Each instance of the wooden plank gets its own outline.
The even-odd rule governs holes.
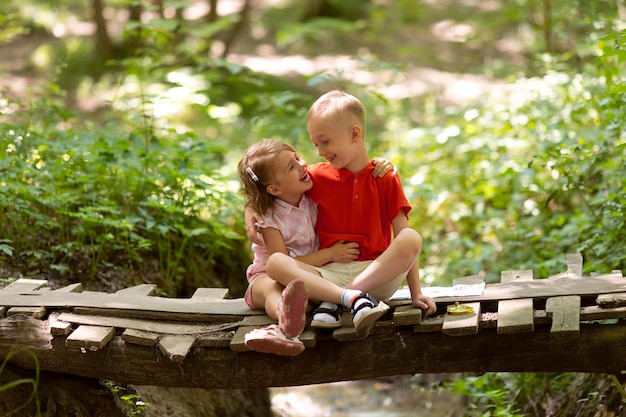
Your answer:
[[[506,334],[530,332],[534,331],[534,322],[533,299],[516,299],[514,300],[506,300],[498,302],[498,309],[497,330],[498,334]]]
[[[567,273],[576,276],[582,276],[583,270],[583,259],[581,253],[571,253],[566,255]]]
[[[92,293],[65,293],[53,291],[39,294],[35,292],[29,295],[11,294],[0,290],[0,306],[41,306],[53,308],[81,307],[92,308],[100,314],[100,311],[116,309],[123,311],[123,316],[135,311],[135,317],[152,318],[167,318],[168,314],[159,316],[159,313],[171,313],[177,316],[180,321],[193,319],[206,321],[217,319],[222,316],[243,316],[264,314],[263,310],[251,310],[242,298],[232,299],[214,300],[210,303],[188,299],[156,297],[133,297],[116,294]],[[566,286],[559,280],[536,279],[528,282],[495,283],[486,285],[484,293],[478,296],[448,297],[437,298],[437,303],[484,301],[496,301],[504,299],[531,298],[545,298],[566,295],[593,295],[626,292],[626,280],[616,274],[609,274],[581,279],[570,279]],[[406,300],[405,304],[410,304],[410,300]]]
[[[193,334],[206,333],[226,330],[234,328],[240,325],[240,322],[207,324],[206,323],[198,324],[156,321],[116,317],[107,317],[69,313],[61,313],[58,317],[59,320],[79,324],[101,326],[108,326],[120,328],[130,328],[143,331],[166,334]]]
[[[71,332],[72,328],[72,323],[70,323],[59,321],[55,321],[50,323],[50,334],[53,336],[65,336],[69,334]]]
[[[393,315],[393,324],[397,326],[410,325],[414,325],[419,324],[422,320],[422,310],[409,305],[410,306],[400,306],[395,309]]]
[[[484,276],[482,275],[471,275],[469,276],[461,277],[454,279],[453,280],[453,286],[460,285],[472,285],[479,284],[483,282],[484,282]]]
[[[611,294],[601,294],[597,297],[596,302],[600,307],[607,308],[626,306],[626,293],[615,293]]]
[[[233,329],[232,331],[228,331],[212,333],[207,333],[198,335],[195,346],[199,347],[212,348],[228,348],[234,336],[235,332]]]
[[[55,290],[53,291],[58,292],[73,292],[78,293],[82,292],[82,284],[80,283],[74,283]]]
[[[7,293],[27,293],[38,290],[44,287],[47,287],[48,283],[47,280],[29,279],[21,278],[17,280],[4,287],[0,292]]]
[[[551,336],[575,336],[580,334],[580,296],[562,296],[549,298],[546,303],[546,310],[552,318]]]
[[[306,349],[309,349],[315,347],[317,339],[317,332],[315,329],[308,327],[310,328],[305,328],[303,332],[300,334],[299,338],[303,343]]]
[[[270,324],[275,324],[278,322],[266,315],[258,315],[256,316],[248,316],[243,318],[241,322],[241,326],[255,326],[257,327],[266,326]]]
[[[157,344],[162,334],[152,332],[134,329],[126,329],[122,335],[122,339],[127,343],[137,344],[137,345],[153,347]]]
[[[9,308],[7,312],[7,316],[11,316],[19,314],[22,314],[30,316],[34,318],[39,319],[43,318],[46,314],[46,308],[39,306],[41,307],[13,307]]]
[[[482,301],[497,301],[507,299],[532,298],[546,298],[559,296],[576,295],[593,295],[626,292],[626,280],[616,274],[608,274],[595,277],[575,278],[568,278],[566,286],[562,280],[540,279],[535,279],[531,281],[519,281],[504,283],[495,283],[486,285],[484,293],[479,296],[445,297],[436,298],[437,303],[448,303],[457,301],[461,302]]]
[[[243,326],[238,328],[230,343],[230,347],[232,351],[237,352],[242,352],[251,350],[245,345],[245,335],[249,332],[258,327],[255,326]]]
[[[532,298],[524,298],[526,299],[504,300],[498,302],[497,329],[498,334],[508,334],[528,332],[534,331],[534,311]],[[501,282],[506,283],[512,282],[533,281],[533,274],[532,270],[516,270],[512,271],[501,271]]]
[[[195,300],[208,300],[221,299],[225,298],[228,294],[229,290],[228,288],[198,288],[194,293],[191,298]]]
[[[156,292],[156,285],[152,284],[142,284],[122,289],[115,292],[119,295],[132,296],[153,296]]]
[[[451,336],[455,336],[476,334],[478,331],[481,314],[481,308],[480,303],[470,303],[465,305],[467,305],[473,309],[473,312],[469,314],[459,315],[454,315],[446,314],[443,322],[442,329],[443,333]]]
[[[417,333],[439,332],[442,330],[444,319],[444,314],[439,316],[429,317],[422,319],[421,323],[413,326],[413,331]]]
[[[165,335],[159,340],[158,345],[161,352],[172,361],[178,363],[183,361],[190,351],[196,339],[196,336],[186,335]]]
[[[83,325],[78,327],[75,331],[68,336],[66,340],[66,347],[69,349],[79,349],[89,351],[96,351],[102,348],[111,340],[114,335],[114,327],[89,326]]]
[[[588,306],[580,308],[580,320],[582,321],[605,320],[626,318],[626,306],[622,306],[610,308],[606,307],[594,306]]]

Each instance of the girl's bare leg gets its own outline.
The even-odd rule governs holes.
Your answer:
[[[299,279],[305,282],[307,286],[310,299],[314,301],[325,300],[337,304],[341,304],[341,298],[343,291],[341,287],[323,278],[314,268],[307,264],[298,261],[285,254],[279,253],[274,253],[269,258],[266,264],[267,271],[269,276],[276,281],[285,286],[294,279]]]
[[[269,317],[276,320],[278,319],[278,315],[277,306],[278,302],[281,298],[284,286],[267,276],[261,276],[255,280],[252,289],[252,299],[256,308],[265,310]]]

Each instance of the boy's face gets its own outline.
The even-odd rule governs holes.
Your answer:
[[[358,151],[358,140],[361,130],[357,125],[350,125],[349,121],[329,118],[320,118],[310,120],[307,126],[311,141],[316,147],[320,156],[328,161],[334,169],[348,168],[355,159]]]

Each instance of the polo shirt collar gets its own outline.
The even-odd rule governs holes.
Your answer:
[[[374,166],[371,160],[368,165],[362,170],[358,173],[354,174],[346,169],[341,169],[337,170],[337,174],[338,178],[341,182],[344,182],[351,179],[356,176],[357,177],[361,177],[365,175],[371,175],[371,171],[373,170]]]

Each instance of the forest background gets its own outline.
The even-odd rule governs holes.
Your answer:
[[[0,277],[7,282],[22,276],[47,279],[54,286],[80,281],[87,289],[112,290],[144,282],[155,283],[167,296],[189,296],[197,287],[229,287],[232,296],[240,296],[245,288],[244,270],[250,261],[235,167],[246,147],[266,136],[293,143],[309,164],[320,160],[308,139],[304,121],[308,107],[323,91],[339,87],[361,98],[368,110],[367,141],[371,156],[385,156],[397,166],[413,209],[410,224],[424,236],[425,246],[420,260],[424,285],[449,285],[454,278],[483,273],[488,281],[497,281],[502,270],[533,269],[536,279],[563,272],[565,253],[583,253],[585,273],[626,269],[625,109],[626,3],[622,0],[411,1],[167,0],[143,1],[125,0],[26,0],[0,3],[0,150]]]

